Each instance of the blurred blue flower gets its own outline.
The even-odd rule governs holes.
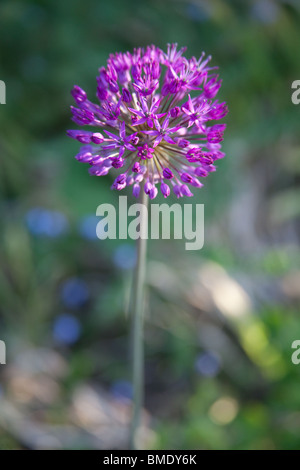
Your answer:
[[[89,298],[89,290],[86,282],[81,279],[73,277],[75,278],[70,278],[63,283],[61,287],[61,297],[64,304],[67,308],[75,308],[73,309],[79,308],[86,303]]]
[[[63,234],[67,231],[68,225],[67,219],[61,212],[48,210],[40,207],[35,208],[31,209],[26,213],[25,218],[26,224],[28,229],[33,235],[40,236],[44,236],[54,238],[59,236]]]
[[[270,24],[275,22],[278,18],[279,14],[279,7],[276,3],[271,0],[259,0],[252,6],[252,10],[251,10],[253,17],[262,23],[266,24]]]
[[[55,340],[61,343],[66,344],[72,344],[76,342],[80,336],[81,330],[81,326],[78,320],[73,315],[67,314],[61,314],[55,321],[53,327],[53,336]]]
[[[110,391],[114,398],[120,401],[125,401],[132,400],[133,395],[133,391],[132,384],[129,382],[124,380],[120,380],[113,383]]]
[[[97,240],[96,227],[100,219],[100,218],[94,215],[88,215],[83,217],[82,217],[79,223],[79,232],[83,238],[90,240]]]
[[[195,362],[195,368],[197,372],[201,375],[208,377],[212,377],[216,376],[220,369],[220,361],[219,359],[214,353],[210,352],[206,352],[200,355],[199,355]]]
[[[134,246],[130,244],[123,244],[119,246],[118,246],[113,255],[113,261],[116,267],[125,270],[132,269],[135,265],[137,256],[135,246]]]

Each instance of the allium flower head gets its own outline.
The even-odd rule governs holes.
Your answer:
[[[81,126],[90,126],[91,130],[68,130],[68,135],[84,144],[76,156],[77,160],[88,163],[92,175],[106,175],[110,170],[119,172],[112,185],[112,189],[121,190],[129,185],[133,185],[133,195],[138,197],[142,186],[144,191],[152,199],[156,197],[159,188],[164,197],[168,197],[172,190],[177,197],[192,196],[191,187],[199,188],[203,186],[200,180],[216,169],[213,162],[225,156],[220,145],[226,125],[213,123],[225,117],[228,111],[225,101],[221,104],[215,99],[222,82],[209,65],[211,57],[205,57],[204,52],[199,59],[184,57],[185,48],[177,49],[177,44],[168,45],[166,53],[153,45],[148,47],[135,49],[133,53],[116,53],[109,56],[106,68],[100,67],[97,79],[97,104],[89,101],[85,92],[78,86],[73,87],[72,94],[77,106],[71,108],[74,122]]]

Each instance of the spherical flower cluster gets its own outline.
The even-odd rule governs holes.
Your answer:
[[[168,45],[166,53],[153,45],[136,49],[132,52],[110,54],[106,68],[101,66],[97,80],[97,96],[99,103],[95,104],[87,99],[86,93],[78,86],[73,87],[72,94],[77,106],[71,108],[74,123],[83,126],[90,126],[94,130],[68,130],[68,135],[84,144],[76,156],[77,160],[88,163],[90,167],[89,172],[93,175],[105,175],[112,169],[117,169],[119,173],[112,184],[112,189],[120,190],[132,184],[134,196],[138,197],[141,187],[152,200],[158,193],[157,185],[164,197],[168,197],[172,189],[177,197],[192,196],[191,187],[199,188],[203,186],[201,180],[215,170],[214,161],[224,157],[220,144],[226,125],[213,123],[225,117],[228,110],[225,102],[219,103],[215,98],[222,82],[209,65],[211,57],[205,57],[204,52],[198,60],[194,57],[188,59],[183,56],[185,48],[177,49],[177,44]]]

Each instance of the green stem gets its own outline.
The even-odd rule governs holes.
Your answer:
[[[147,241],[148,217],[147,207],[148,205],[148,197],[145,193],[142,186],[139,202],[145,206],[145,210],[141,211],[140,235],[145,234],[145,238],[140,237],[137,241],[137,260],[132,298],[132,331],[133,353],[133,411],[130,432],[130,449],[137,449],[137,436],[141,421],[141,415],[144,397],[144,358],[143,335],[144,311],[144,289]]]

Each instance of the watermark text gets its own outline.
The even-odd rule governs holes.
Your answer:
[[[296,365],[300,364],[300,340],[294,340],[291,346],[293,350],[294,348],[295,350],[292,354],[291,359],[292,363]]]
[[[6,104],[6,86],[4,81],[0,80],[0,104]]]
[[[161,204],[152,203],[148,211],[147,207],[143,204],[138,203],[128,206],[127,203],[127,196],[119,196],[118,218],[116,208],[111,204],[107,203],[99,205],[95,214],[101,218],[96,228],[97,237],[102,240],[107,239],[125,239],[129,238],[133,240],[142,239],[160,239],[168,240],[172,238],[177,239],[185,239],[185,250],[200,250],[204,244],[204,204],[185,204],[181,205],[177,203],[170,205],[165,203]]]
[[[6,364],[6,346],[4,341],[0,340],[0,364]]]
[[[291,100],[294,105],[296,105],[300,104],[300,80],[295,80],[294,82],[293,80],[291,87],[294,91],[291,96]]]

